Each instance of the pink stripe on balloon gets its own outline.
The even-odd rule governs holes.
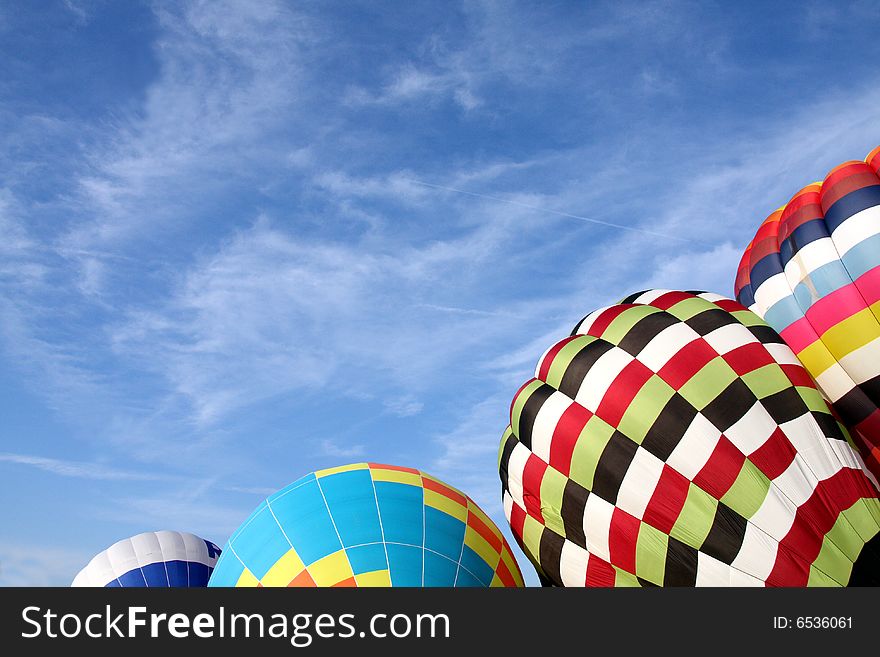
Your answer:
[[[820,335],[856,313],[863,310],[866,306],[880,301],[880,265],[861,276],[854,284],[850,284],[817,301],[807,312],[805,317],[800,318],[779,333],[795,354],[798,354],[818,340]]]
[[[856,280],[856,284],[862,295],[870,306],[880,300],[880,264],[864,274]]]
[[[817,334],[822,336],[830,329],[852,316],[866,308],[865,300],[855,283],[850,283],[818,300],[809,308],[805,314]]]
[[[819,337],[807,318],[803,316],[779,333],[795,354],[798,354],[815,342],[820,339]]]

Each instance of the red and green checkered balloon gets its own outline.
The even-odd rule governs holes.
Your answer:
[[[564,586],[827,586],[880,584],[880,504],[875,480],[799,361],[775,331],[738,303],[713,294],[655,290],[634,295],[584,317],[570,336],[551,347],[540,360],[534,376],[515,395],[498,457],[505,511],[514,534],[546,584]]]

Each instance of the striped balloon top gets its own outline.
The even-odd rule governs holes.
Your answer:
[[[876,149],[863,161],[849,161],[831,170],[823,181],[805,186],[784,206],[765,219],[741,259],[735,283],[736,298],[777,330],[802,362],[845,423],[852,428],[868,468],[880,476],[880,291],[880,148]]]

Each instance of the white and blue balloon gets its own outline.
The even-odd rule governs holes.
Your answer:
[[[77,575],[71,585],[75,587],[166,587],[181,588],[206,587],[221,551],[218,546],[191,533],[171,531],[146,532],[119,541],[94,557]]]

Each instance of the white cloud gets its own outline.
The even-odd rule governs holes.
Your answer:
[[[599,10],[614,13],[619,21],[601,21],[603,25],[584,30],[581,22],[550,20],[541,7],[521,2],[514,9],[507,3],[475,2],[465,4],[462,8],[468,39],[461,41],[451,36],[435,33],[425,38],[414,57],[387,72],[384,85],[375,91],[359,86],[350,88],[346,98],[349,104],[423,109],[426,103],[449,100],[466,113],[478,110],[492,115],[498,110],[483,89],[500,84],[531,88],[550,86],[561,82],[570,83],[583,93],[583,82],[593,70],[611,68],[602,57],[590,56],[589,45],[623,38],[636,39],[629,31],[633,24],[654,39],[674,30],[677,35],[684,32],[683,25],[670,20],[673,13],[667,6],[664,12],[618,8],[616,4]],[[566,64],[576,64],[577,76],[573,78]]]
[[[361,444],[347,444],[343,446],[334,441],[326,439],[320,442],[320,451],[323,456],[334,458],[340,458],[344,459],[359,458],[365,455],[366,451],[365,446]]]
[[[541,213],[545,213],[576,220],[622,231],[639,233],[677,242],[686,242],[693,241],[682,235],[662,233],[643,226],[611,222],[593,217],[589,217],[553,209],[541,205],[541,195],[530,193],[519,193],[507,198],[454,188],[417,180],[409,180],[410,183],[453,193],[479,198],[493,202],[506,204]]]
[[[78,25],[85,25],[89,19],[89,14],[88,12],[81,2],[77,2],[76,0],[63,0],[63,3],[66,9],[73,14],[75,20]]]
[[[382,176],[359,177],[350,175],[342,171],[326,171],[313,176],[313,183],[327,192],[337,197],[347,197],[364,198],[377,197],[390,199],[403,203],[415,203],[425,198],[428,193],[425,189],[412,180],[411,174],[405,171],[392,173]]]
[[[176,394],[191,401],[195,421],[203,427],[247,404],[297,391],[332,387],[337,394],[372,394],[378,381],[387,396],[407,390],[388,410],[399,415],[412,415],[422,408],[416,396],[462,354],[490,341],[500,331],[506,334],[525,313],[512,312],[506,323],[499,323],[495,312],[445,314],[442,323],[434,322],[435,313],[424,313],[433,295],[455,292],[468,267],[491,259],[503,232],[490,224],[449,242],[433,242],[421,248],[382,246],[372,249],[303,239],[279,230],[265,220],[238,234],[212,256],[205,257],[183,276],[168,304],[149,310],[135,311],[111,332],[115,353],[165,377]]]
[[[117,469],[103,464],[65,460],[29,455],[0,452],[0,462],[29,466],[57,475],[68,477],[98,480],[123,481],[154,481],[169,478],[163,475]]]
[[[24,211],[14,193],[7,188],[0,188],[0,243],[0,295],[3,295],[3,285],[9,285],[8,289],[26,293],[38,288],[42,285],[48,273],[48,269],[39,250],[39,244],[29,235],[22,217]]]
[[[224,486],[223,490],[230,492],[261,497],[267,497],[277,491],[275,489],[267,487],[253,486]]]
[[[64,246],[87,247],[124,244],[126,240],[169,230],[181,230],[194,212],[192,201],[233,179],[248,180],[261,168],[280,161],[269,140],[282,124],[294,118],[301,75],[304,68],[302,48],[315,37],[305,18],[283,3],[265,2],[255,4],[228,1],[220,3],[196,2],[186,6],[157,6],[156,11],[161,30],[155,52],[160,66],[158,79],[147,88],[143,107],[137,115],[123,115],[87,153],[91,168],[80,175],[79,211],[88,218],[76,224],[63,240]]]
[[[315,155],[311,147],[307,146],[292,149],[287,155],[287,161],[288,165],[294,168],[306,168],[313,164],[315,160]]]
[[[434,100],[450,99],[465,111],[471,111],[481,106],[483,102],[473,88],[474,83],[470,72],[460,64],[460,57],[436,63],[428,70],[409,63],[395,72],[391,80],[378,92],[372,92],[360,87],[351,88],[347,95],[347,102],[353,105],[367,105],[390,106],[418,103],[420,108],[426,99]]]
[[[4,235],[0,245],[0,252],[5,256],[9,256],[29,250],[35,246],[33,240],[29,238],[21,221],[14,216],[21,212],[18,201],[12,191],[7,188],[0,188],[0,234]]]
[[[647,95],[657,95],[676,96],[679,90],[678,86],[674,78],[669,74],[655,68],[647,67],[642,70],[640,75],[637,79],[637,89]]]
[[[400,417],[411,417],[420,414],[424,407],[424,403],[416,399],[410,395],[403,395],[386,399],[383,403],[386,409],[393,415]]]
[[[415,68],[411,65],[407,65],[401,70],[397,72],[393,81],[384,91],[383,98],[390,101],[397,100],[409,100],[425,95],[429,95],[447,90],[448,86],[454,86],[454,81],[448,79],[448,76],[426,73]]]
[[[197,422],[206,425],[243,405],[298,389],[318,389],[330,383],[341,361],[358,372],[366,392],[378,376],[402,388],[438,366],[498,335],[498,307],[491,304],[472,310],[437,302],[422,293],[422,284],[450,276],[446,289],[454,289],[461,266],[478,269],[506,250],[514,231],[535,230],[534,211],[545,211],[544,204],[573,208],[616,191],[614,180],[583,190],[571,174],[554,195],[514,194],[520,207],[505,212],[508,199],[473,192],[476,201],[455,200],[464,222],[479,217],[484,223],[463,237],[417,247],[392,248],[393,241],[341,245],[301,238],[263,223],[237,235],[213,255],[202,259],[186,274],[168,306],[135,311],[113,332],[117,354],[160,362],[173,390],[191,401]],[[657,198],[652,215],[640,219],[646,234],[626,232],[625,237],[609,241],[556,289],[547,289],[540,303],[555,325],[567,327],[591,309],[587,304],[609,302],[647,285],[711,289],[729,295],[740,246],[730,236],[737,230],[746,233],[760,222],[751,209],[783,183],[782,171],[805,168],[791,164],[818,157],[830,138],[853,144],[863,141],[875,95],[871,92],[828,120],[831,104],[846,105],[840,98],[824,101],[793,123],[781,122],[769,138],[752,135],[726,147],[723,163],[715,154],[723,142],[704,144],[704,153],[668,172],[668,196]],[[336,171],[315,179],[334,194],[354,197],[406,197],[415,193],[400,173],[359,178]],[[511,355],[495,354],[492,367],[523,367],[547,329],[524,334],[525,340]],[[427,310],[455,307],[460,311],[448,314],[428,353],[420,345]],[[653,239],[658,234],[699,239],[709,247],[682,246]],[[537,309],[522,304],[513,313],[532,323]],[[806,135],[833,135],[806,140]],[[380,346],[394,343],[393,351]]]
[[[45,335],[46,330],[38,328],[51,317],[50,311],[27,295],[22,298],[23,289],[12,290],[20,294],[9,299],[7,290],[0,290],[0,343],[17,375],[21,376],[21,380],[45,398],[50,409],[76,414],[82,411],[82,400],[90,400],[89,414],[93,417],[102,414],[108,406],[125,407],[125,402],[120,399],[121,391],[110,384],[108,377],[95,372],[91,369],[86,355],[90,345],[86,343],[59,344]],[[50,283],[40,280],[36,292],[44,293]]]

